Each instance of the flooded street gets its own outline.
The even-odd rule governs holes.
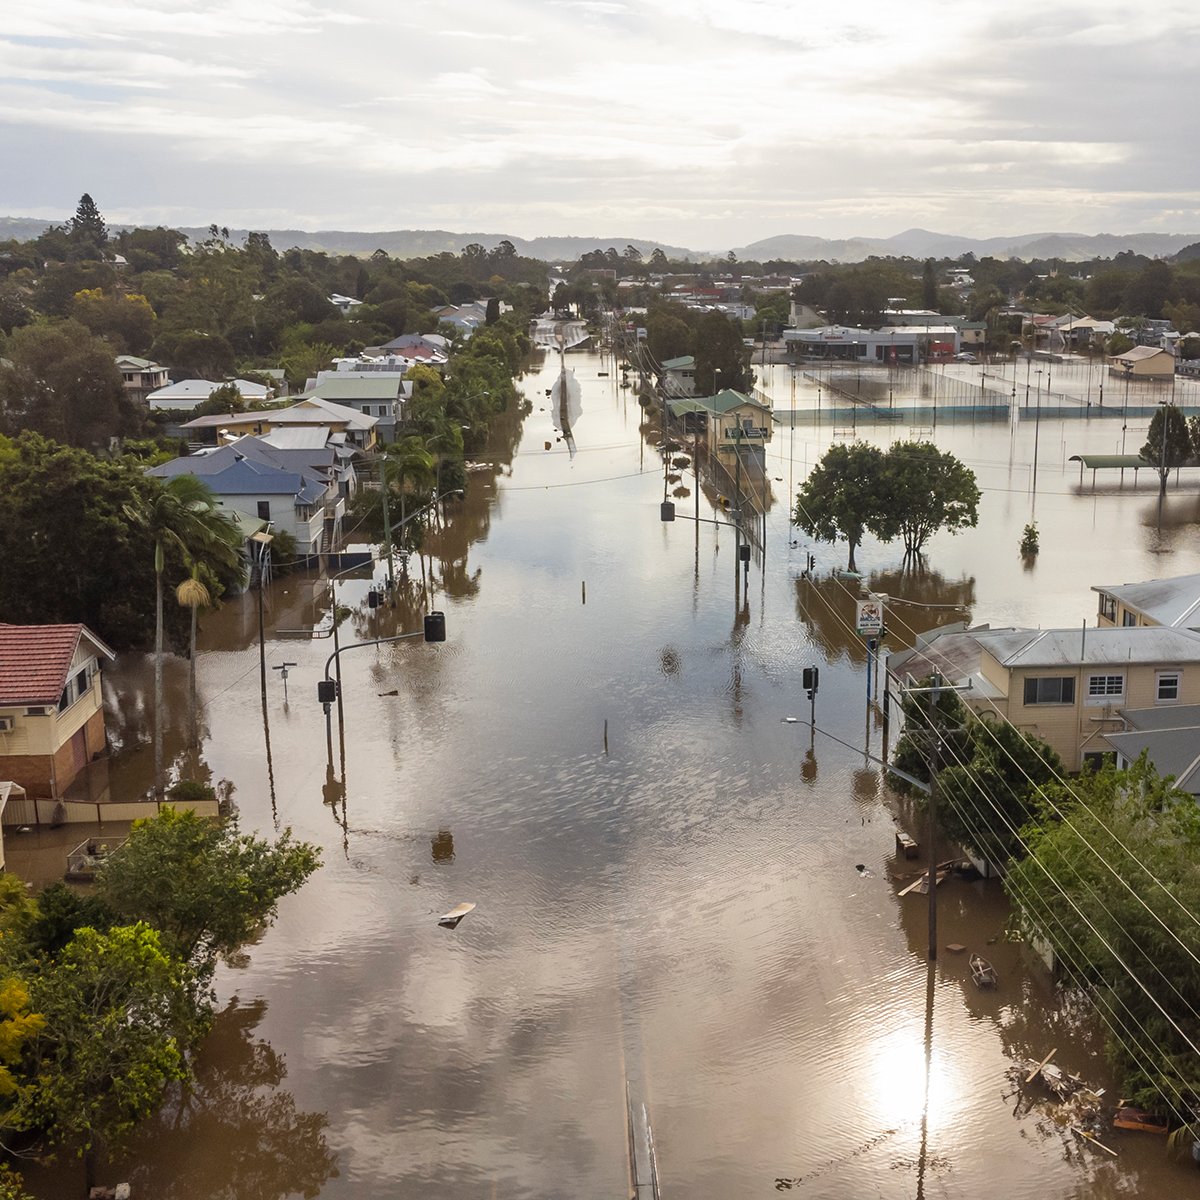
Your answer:
[[[583,389],[567,449],[547,396],[558,361],[523,381],[534,411],[510,428],[447,526],[409,566],[416,589],[393,610],[368,610],[369,571],[338,583],[343,644],[417,629],[426,606],[445,610],[448,641],[360,648],[343,654],[344,735],[333,721],[331,765],[316,687],[332,644],[279,633],[312,626],[329,607],[329,584],[301,574],[278,578],[266,598],[267,718],[260,703],[257,595],[239,597],[205,619],[199,670],[204,770],[232,782],[245,829],[292,829],[323,848],[324,865],[247,957],[217,976],[222,1015],[204,1057],[192,1107],[166,1109],[111,1177],[132,1179],[135,1196],[189,1200],[307,1195],[343,1200],[491,1197],[615,1200],[629,1193],[627,1095],[650,1116],[663,1197],[716,1200],[791,1192],[809,1197],[1004,1197],[1008,1200],[1175,1194],[1195,1181],[1167,1165],[1159,1139],[1121,1137],[1119,1161],[1078,1146],[1017,1101],[1005,1069],[1058,1047],[1058,1063],[1108,1086],[1094,1023],[1059,1015],[1052,989],[1002,937],[1007,911],[997,884],[950,882],[941,891],[941,939],[985,951],[1000,973],[995,994],[972,987],[966,956],[942,955],[935,976],[931,1033],[926,1024],[925,897],[897,898],[894,832],[907,813],[863,755],[818,737],[782,718],[809,714],[800,669],[820,665],[819,725],[879,755],[882,729],[867,709],[865,655],[852,629],[855,583],[832,577],[847,551],[791,532],[788,496],[849,421],[783,418],[766,453],[773,498],[744,593],[735,596],[734,530],[688,521],[695,500],[690,469],[679,471],[678,521],[662,524],[663,466],[634,395],[596,354],[568,355]],[[935,441],[974,468],[983,493],[978,530],[931,540],[922,572],[901,571],[902,546],[866,541],[857,558],[872,587],[898,598],[888,622],[894,650],[921,630],[963,617],[995,624],[1095,625],[1093,586],[1200,570],[1197,491],[1188,474],[1158,520],[1155,479],[1080,481],[1075,452],[1112,452],[1120,421],[1040,420],[1037,501],[1031,493],[1034,421],[938,423]],[[131,658],[108,673],[125,699],[110,728],[123,748],[112,773],[133,791],[150,782],[145,662]],[[186,662],[167,672],[177,753],[186,716]],[[764,384],[782,411],[793,408],[791,369],[767,366]],[[911,434],[907,422],[854,424],[856,433],[885,445]],[[1042,554],[1026,569],[1016,551],[1023,525],[1036,516]],[[462,900],[478,904],[455,931],[438,927],[437,916]],[[1132,453],[1144,439],[1144,418],[1128,431]],[[707,486],[700,515],[722,517]],[[276,666],[290,662],[287,705]],[[817,388],[798,380],[798,409]],[[800,578],[811,550],[818,580]],[[29,1180],[51,1197],[54,1179]]]

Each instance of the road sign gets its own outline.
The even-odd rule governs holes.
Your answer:
[[[857,610],[856,627],[859,634],[865,636],[878,636],[883,628],[883,605],[879,600],[872,598],[857,601]]]

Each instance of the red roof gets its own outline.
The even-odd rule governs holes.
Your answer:
[[[108,658],[113,658],[113,652],[81,623],[68,624],[25,626],[0,623],[0,704],[23,704],[42,705],[57,704],[65,685],[80,638],[87,637],[99,653]]]

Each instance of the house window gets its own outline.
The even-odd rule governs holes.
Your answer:
[[[1166,704],[1178,702],[1180,687],[1180,671],[1163,671],[1156,674],[1156,702]]]
[[[1075,678],[1069,677],[1042,677],[1026,678],[1024,682],[1024,705],[1073,704],[1075,697]]]
[[[271,521],[270,510],[270,501],[257,501],[257,515],[260,520]]]
[[[1124,694],[1124,676],[1119,674],[1112,675],[1091,675],[1088,679],[1088,693],[1089,699],[1102,699],[1121,698]]]
[[[1126,610],[1123,615],[1122,623],[1123,627],[1136,627],[1138,623],[1138,619],[1137,614]]]
[[[1117,607],[1115,597],[1109,596],[1101,594],[1099,602],[1099,616],[1112,622],[1115,624]]]

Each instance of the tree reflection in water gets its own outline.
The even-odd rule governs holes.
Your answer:
[[[327,1115],[299,1111],[293,1095],[280,1087],[287,1071],[283,1058],[265,1041],[253,1036],[267,1009],[264,1000],[243,1007],[235,997],[218,1017],[196,1060],[193,1086],[172,1093],[156,1116],[139,1129],[123,1158],[102,1173],[105,1178],[130,1180],[134,1195],[166,1200],[275,1200],[294,1195],[316,1197],[329,1179],[337,1175],[336,1157],[326,1142]],[[219,1156],[211,1152],[217,1145],[223,1149]]]

